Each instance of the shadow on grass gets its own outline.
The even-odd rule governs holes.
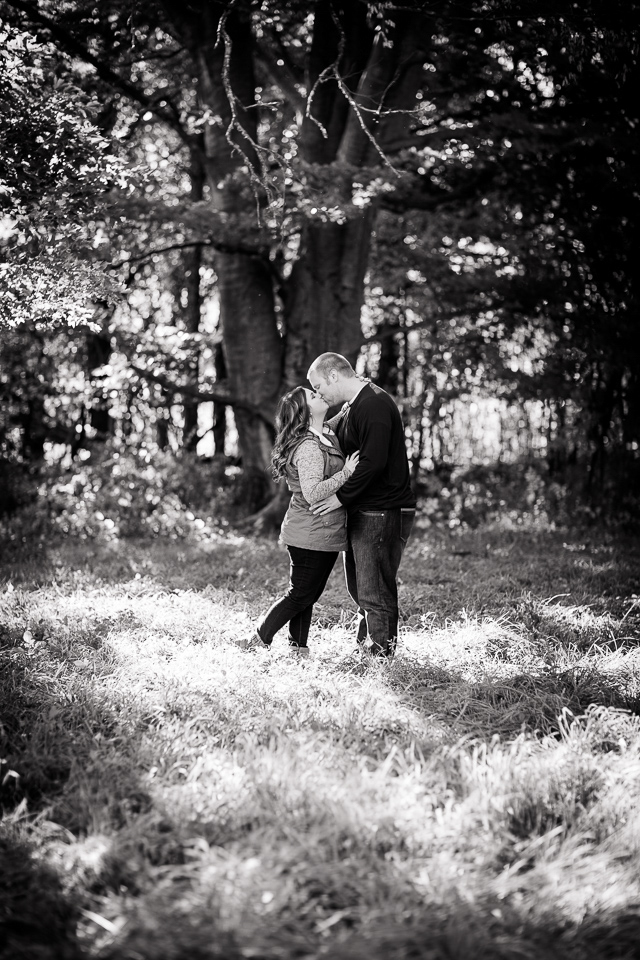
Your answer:
[[[485,528],[476,530],[444,531],[437,529],[423,531],[411,537],[400,571],[401,595],[407,619],[413,624],[423,615],[439,624],[456,617],[463,607],[470,615],[502,615],[520,604],[530,591],[542,602],[551,597],[563,597],[563,603],[579,604],[587,601],[594,611],[605,611],[620,618],[629,610],[624,601],[637,592],[640,575],[640,552],[637,539],[619,532],[614,535],[604,530],[546,530]]]
[[[99,742],[112,740],[120,722],[117,705],[95,699],[87,689],[75,690],[65,697],[65,682],[54,685],[50,682],[51,675],[59,677],[68,663],[68,658],[57,656],[49,646],[46,650],[46,660],[26,649],[10,641],[11,645],[0,649],[0,705],[3,721],[0,730],[0,746],[4,770],[0,790],[0,803],[6,808],[14,808],[22,802],[34,814],[44,801],[49,805],[59,798],[72,774],[87,783],[87,775],[93,771]],[[118,779],[107,785],[113,797],[126,796],[130,806],[132,796],[137,796],[140,808],[146,803],[145,791],[139,787],[139,778],[132,765],[124,762]],[[65,827],[73,831],[82,831],[88,826],[81,813],[88,797],[79,795],[67,803]],[[95,640],[92,649],[100,649],[101,641]]]
[[[335,672],[364,678],[370,670],[380,671],[384,683],[402,705],[422,719],[434,719],[449,727],[452,736],[472,736],[489,741],[496,734],[504,738],[511,738],[523,732],[540,736],[559,734],[562,718],[568,713],[579,717],[592,705],[618,709],[640,715],[640,697],[634,690],[630,693],[616,677],[600,671],[594,663],[588,665],[580,664],[568,669],[516,673],[505,678],[485,677],[477,681],[466,679],[461,672],[409,659],[397,660],[388,666],[351,656],[331,666]]]
[[[199,902],[185,849],[194,832],[201,836],[200,824],[185,822],[180,813],[156,806],[146,774],[158,757],[145,742],[156,715],[130,709],[111,692],[102,698],[93,694],[90,675],[85,686],[48,682],[65,664],[46,649],[46,664],[21,647],[6,644],[0,647],[0,771],[0,807],[6,816],[0,827],[0,960],[75,960],[86,955],[119,958],[232,960],[239,955],[232,935],[219,929],[214,893]],[[176,758],[170,750],[162,750],[169,767]],[[172,874],[168,883],[161,880],[167,869]],[[230,836],[218,829],[218,835],[228,842]]]
[[[370,960],[377,957],[387,960],[507,960],[633,960],[639,956],[640,918],[633,908],[608,910],[572,923],[554,916],[553,904],[549,904],[547,915],[534,918],[496,898],[491,900],[481,894],[475,904],[453,902],[431,906],[428,912],[407,911],[403,923],[392,917],[372,921],[365,935],[359,933],[332,947],[331,960]]]
[[[150,799],[126,750],[112,752],[111,763],[100,764],[95,745],[112,737],[118,722],[117,712],[91,700],[89,692],[68,701],[51,693],[47,675],[35,670],[35,662],[22,648],[0,648],[0,758],[0,805],[5,816],[0,828],[0,957],[13,960],[66,959],[84,955],[75,933],[82,903],[91,906],[86,892],[99,893],[108,885],[116,889],[133,880],[125,859],[101,850],[99,844],[84,843],[81,838],[100,828],[100,818],[122,826],[150,808]],[[61,875],[47,860],[49,854],[66,865],[64,889]]]
[[[77,904],[64,892],[57,872],[48,866],[35,860],[30,846],[17,837],[11,825],[3,824],[0,828],[0,959],[9,960],[79,960],[82,953],[76,934],[76,926],[79,916]]]
[[[517,674],[505,679],[485,679],[481,682],[469,682],[451,672],[445,679],[443,670],[436,671],[437,685],[430,689],[414,685],[408,692],[403,681],[389,675],[389,686],[406,706],[420,713],[436,714],[445,722],[450,722],[460,735],[471,735],[489,741],[494,734],[508,739],[522,732],[537,735],[559,734],[560,729],[559,719],[568,712],[576,716],[582,715],[590,705],[621,709],[640,715],[640,698],[636,695],[629,695],[607,675],[595,669],[578,669],[534,675],[526,673]]]
[[[142,778],[148,766],[141,743],[148,725],[143,713],[125,727],[117,703],[109,705],[78,691],[69,702],[50,693],[44,678],[35,676],[34,664],[21,649],[0,650],[0,755],[3,759],[0,801],[6,816],[0,827],[0,960],[78,960],[89,955],[120,960],[135,958],[171,960],[232,960],[240,956],[232,934],[219,930],[214,893],[200,899],[194,891],[189,866],[185,866],[185,841],[195,825],[185,823],[156,808]],[[175,869],[177,880],[162,884],[162,874]],[[115,903],[118,914],[104,915],[108,902]]]

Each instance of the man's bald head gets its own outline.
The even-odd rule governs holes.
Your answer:
[[[331,405],[349,400],[357,391],[361,385],[349,361],[344,357],[336,353],[328,352],[322,354],[315,359],[308,370],[308,378],[313,390],[318,393]]]

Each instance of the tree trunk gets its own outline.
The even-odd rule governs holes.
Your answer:
[[[260,222],[247,234],[246,223],[256,205],[263,203],[264,192],[259,185],[252,198],[249,186],[259,181],[267,188],[270,182],[261,162],[267,153],[258,147],[258,120],[254,68],[255,41],[250,14],[245,6],[194,0],[188,4],[163,0],[170,19],[191,54],[197,73],[199,94],[212,119],[204,125],[204,164],[213,207],[228,218],[245,224],[245,236],[256,243],[255,254],[227,251],[215,253],[227,383],[230,393],[259,406],[270,417],[284,388],[305,381],[308,367],[317,354],[332,349],[355,361],[362,341],[360,318],[371,233],[375,217],[374,203],[344,223],[307,221],[301,228],[298,256],[287,280],[277,280],[283,292],[283,331],[279,331],[275,308],[274,275],[267,248],[259,245]],[[416,55],[418,31],[412,30],[412,17],[397,12],[392,45],[371,30],[366,3],[337,5],[326,0],[314,4],[314,25],[307,63],[307,96],[312,95],[301,133],[302,159],[312,164],[336,163],[336,176],[343,178],[345,203],[351,203],[353,168],[381,161],[371,139],[410,121],[405,108],[413,108],[422,58]],[[259,508],[267,494],[275,490],[267,471],[273,436],[260,417],[234,409],[245,477],[243,496],[249,510]],[[334,77],[336,66],[342,79]]]
[[[364,293],[364,280],[368,257],[373,214],[369,210],[359,218],[343,224],[307,225],[303,232],[299,255],[286,286],[284,317],[286,334],[285,382],[287,387],[306,382],[308,368],[317,355],[326,351],[338,352],[354,363],[362,343],[360,316]]]
[[[20,416],[22,431],[22,456],[25,461],[37,461],[42,460],[44,453],[44,446],[47,436],[47,431],[45,425],[45,413],[44,398],[38,394],[34,393],[28,398],[26,408]]]
[[[201,318],[201,290],[200,271],[202,263],[202,247],[198,245],[184,252],[184,288],[186,292],[186,304],[184,312],[184,326],[188,334],[199,334]],[[199,440],[198,429],[198,419],[199,401],[185,397],[183,403],[184,424],[183,429],[183,447],[187,450],[195,452]],[[200,151],[194,148],[191,155],[191,202],[202,202],[205,177]],[[196,342],[192,342],[190,346],[191,355],[185,371],[187,381],[197,390],[199,379],[199,349]]]
[[[379,338],[380,352],[377,373],[375,380],[376,384],[394,395],[398,395],[401,372],[406,373],[406,357],[404,364],[401,363],[400,342],[399,336],[402,332],[398,318],[394,316],[389,320],[384,329],[384,335]]]
[[[109,411],[108,389],[104,382],[109,378],[103,376],[99,377],[95,375],[95,371],[106,365],[109,361],[112,350],[110,337],[108,333],[108,324],[113,312],[107,303],[101,302],[96,305],[95,320],[100,321],[102,326],[102,332],[88,332],[86,339],[86,368],[92,387],[93,394],[89,411],[89,425],[95,432],[95,441],[104,442],[109,436],[113,435],[115,425]]]
[[[224,355],[230,392],[261,407],[269,418],[273,418],[282,380],[282,344],[275,321],[272,284],[267,268],[261,259],[239,254],[219,254],[216,263],[220,300]],[[240,496],[250,511],[258,509],[275,489],[267,470],[274,435],[264,420],[237,407],[234,411],[242,457],[243,477]]]
[[[213,407],[213,427],[214,457],[218,459],[224,459],[226,434],[226,405],[219,402],[214,402]],[[221,342],[214,345],[214,367],[216,375],[216,382],[220,382],[226,380],[226,368],[224,360],[224,356]]]
[[[156,434],[156,442],[159,450],[164,451],[168,449],[169,445],[169,437],[170,409],[165,404],[156,408],[156,420],[155,424]],[[160,388],[161,397],[168,399],[166,391]]]

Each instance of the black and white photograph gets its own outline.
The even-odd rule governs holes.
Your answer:
[[[640,960],[640,0],[0,0],[0,960]]]

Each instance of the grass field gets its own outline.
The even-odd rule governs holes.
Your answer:
[[[285,634],[277,636],[272,652],[241,653],[232,644],[286,584],[287,556],[273,543],[223,532],[198,542],[156,541],[90,543],[68,540],[37,551],[7,546],[0,564],[0,784],[4,817],[0,826],[0,956],[15,959],[176,960],[310,958],[369,960],[545,960],[640,957],[640,546],[618,534],[490,528],[455,534],[427,526],[416,531],[401,567],[402,630],[398,656],[391,665],[363,663],[354,653],[351,606],[337,568],[317,610],[307,663],[287,659]]]

